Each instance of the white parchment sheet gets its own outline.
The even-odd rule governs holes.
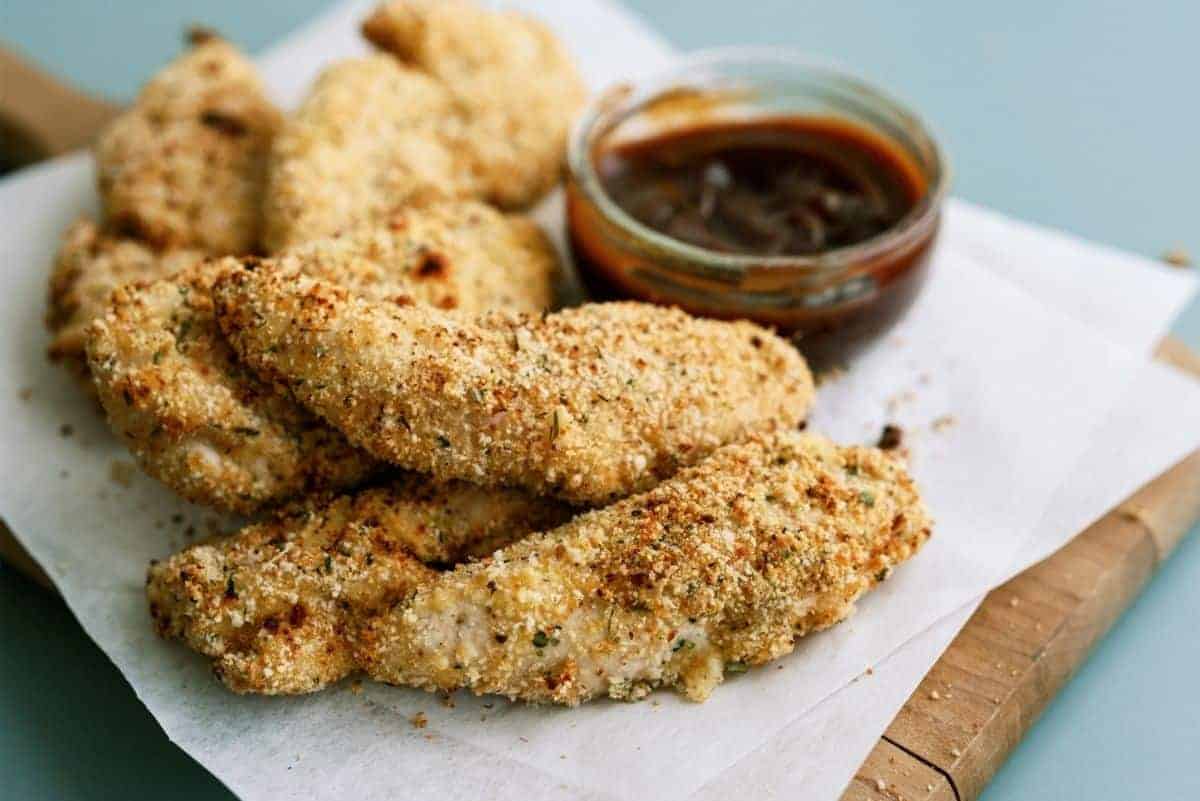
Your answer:
[[[867,673],[863,673],[788,726],[766,744],[705,786],[694,798],[716,801],[731,797],[735,788],[749,784],[762,790],[764,798],[836,798],[874,746],[880,734],[983,599],[982,594],[902,646]],[[1050,554],[1119,499],[1126,498],[1175,456],[1164,458],[1172,448],[1200,445],[1200,421],[1195,420],[1200,397],[1195,380],[1149,361],[1138,370],[1130,391],[1093,437],[1093,442],[1060,489],[1044,517],[1005,573],[1006,579]],[[1134,332],[1136,336],[1166,327],[1147,323]],[[1136,269],[1149,269],[1143,262]]]
[[[807,641],[781,663],[737,677],[699,707],[662,692],[642,704],[597,703],[573,711],[513,706],[502,701],[456,696],[453,709],[420,692],[366,685],[360,695],[341,687],[302,699],[232,697],[210,678],[204,660],[152,635],[142,593],[145,562],[185,545],[184,524],[207,527],[209,514],[185,507],[154,482],[136,474],[127,486],[112,479],[112,462],[128,458],[66,375],[46,363],[41,323],[47,266],[62,228],[93,203],[89,158],[80,155],[28,170],[0,184],[3,351],[7,368],[0,377],[0,419],[6,482],[0,482],[0,514],[53,579],[88,632],[115,662],[170,736],[245,799],[318,798],[675,799],[724,796],[722,786],[756,798],[834,796],[944,642],[969,604],[1027,559],[1065,538],[1200,441],[1200,397],[1187,381],[1146,363],[1144,351],[1192,289],[1183,275],[1007,220],[964,204],[952,203],[929,286],[906,321],[842,378],[823,387],[813,425],[846,442],[872,442],[884,422],[900,422],[908,433],[915,472],[938,521],[934,538],[921,554],[863,602],[855,619]],[[622,9],[602,0],[515,2],[548,20],[570,44],[593,87],[664,64],[672,55],[665,43]],[[360,48],[353,32],[364,5],[340,6],[266,55],[263,68],[282,100],[294,102],[320,65]],[[1166,406],[1138,405],[1147,386],[1174,398]],[[869,665],[878,665],[875,677],[846,686]],[[421,710],[429,727],[416,730],[408,719]],[[1129,449],[1114,461],[1111,444],[1128,441]],[[554,200],[539,215],[556,225]]]

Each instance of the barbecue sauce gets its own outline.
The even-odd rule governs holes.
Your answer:
[[[675,239],[712,251],[753,256],[811,256],[871,239],[897,224],[919,201],[927,189],[919,171],[889,143],[862,128],[838,120],[802,117],[754,121],[701,124],[614,146],[596,154],[597,171],[607,194],[616,204],[641,223]]]
[[[694,314],[728,319],[749,318],[789,335],[816,369],[844,364],[891,328],[912,304],[928,273],[929,257],[940,226],[940,209],[926,207],[931,188],[926,174],[901,145],[851,121],[822,117],[788,116],[733,121],[702,118],[639,138],[598,141],[590,152],[595,174],[604,195],[641,226],[709,253],[738,257],[746,267],[735,275],[709,267],[702,258],[664,248],[602,213],[573,179],[567,186],[567,218],[571,245],[583,282],[595,300],[628,298],[681,307]]]

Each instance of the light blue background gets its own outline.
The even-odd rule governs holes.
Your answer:
[[[1177,245],[1200,257],[1200,3],[1087,0],[1011,0],[1007,2],[789,2],[628,0],[634,7],[684,49],[737,42],[790,45],[852,67],[909,100],[932,120],[955,164],[957,195],[1153,257]],[[1049,709],[987,791],[985,800],[1072,799],[1103,801],[1200,798],[1200,635],[1194,619],[1200,604],[1200,537],[1190,538]],[[55,598],[0,566],[0,799],[227,799],[230,795],[206,772],[167,741],[122,679]],[[192,21],[211,25],[253,51],[316,14],[320,1],[213,0],[145,3],[128,0],[0,0],[0,39],[88,89],[127,101],[144,78],[177,51],[181,28]],[[1174,330],[1192,345],[1200,348],[1200,304],[1193,304]]]

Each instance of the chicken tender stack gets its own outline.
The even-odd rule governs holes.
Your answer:
[[[130,448],[144,470],[190,501],[245,514],[309,491],[353,486],[374,471],[378,464],[288,397],[244,368],[222,336],[213,315],[211,285],[221,273],[240,262],[206,262],[173,277],[146,284],[130,284],[114,291],[108,313],[94,321],[88,331],[88,360],[98,394],[115,434]]]
[[[214,660],[214,673],[233,691],[272,694],[302,693],[316,691],[353,671],[357,667],[350,643],[354,631],[370,615],[390,608],[437,574],[423,563],[452,563],[473,555],[485,555],[531,531],[556,525],[567,519],[567,507],[534,499],[517,492],[485,490],[462,483],[439,486],[411,474],[353,496],[311,500],[267,522],[250,526],[231,537],[194,546],[151,566],[146,583],[151,615],[161,636],[181,639],[190,647]]]
[[[192,48],[151,80],[143,89],[133,107],[115,120],[100,136],[96,148],[99,189],[110,227],[160,247],[192,247],[218,254],[249,253],[259,246],[262,192],[270,143],[282,119],[269,100],[252,64],[230,44],[210,34],[199,33],[192,36]]]
[[[493,315],[478,323],[424,307],[399,308],[357,299],[343,288],[290,271],[248,269],[224,274],[214,289],[221,326],[240,357],[264,378],[287,385],[300,401],[378,458],[446,480],[457,478],[488,485],[517,486],[577,503],[600,503],[647,488],[726,443],[760,427],[796,425],[806,415],[813,396],[813,380],[802,358],[789,343],[755,324],[694,319],[681,311],[637,303],[592,304],[539,318]]]
[[[224,339],[214,319],[211,289],[220,274],[260,260],[229,258],[200,265],[165,280],[122,287],[114,294],[107,314],[94,322],[88,333],[91,370],[111,425],[149,473],[192,501],[246,514],[309,491],[346,488],[358,483],[378,467],[376,462],[297,404],[289,394],[264,382],[244,367]],[[476,312],[495,307],[532,312],[544,309],[552,299],[557,262],[550,244],[532,223],[471,202],[438,205],[397,215],[390,227],[311,243],[260,265],[265,269],[283,266],[337,282],[353,294],[393,306],[425,303]]]
[[[463,688],[530,701],[574,705],[597,696],[637,700],[659,685],[676,687],[692,700],[703,701],[727,674],[789,654],[797,637],[834,625],[852,612],[854,601],[915,552],[930,535],[930,521],[909,476],[889,455],[872,448],[839,448],[816,436],[786,432],[726,447],[647,493],[580,516],[556,530],[529,537],[480,562],[463,565],[420,586],[398,606],[371,620],[357,640],[358,663],[376,680],[436,690]]]
[[[361,31],[378,52],[327,66],[293,115],[279,114],[249,60],[214,34],[194,33],[187,51],[146,83],[134,104],[105,130],[94,148],[103,216],[70,226],[52,268],[47,316],[52,356],[90,380],[114,430],[146,471],[189,501],[259,518],[235,534],[193,545],[149,568],[145,589],[156,631],[210,658],[217,677],[235,693],[310,693],[357,672],[391,684],[573,706],[597,697],[636,700],[663,686],[702,702],[726,676],[789,654],[798,638],[835,624],[930,537],[931,520],[902,461],[873,447],[842,447],[798,429],[814,403],[814,377],[789,341],[753,323],[697,319],[677,309],[632,302],[589,304],[552,313],[560,272],[554,247],[530,219],[505,212],[536,204],[561,178],[570,124],[586,93],[570,56],[548,28],[523,14],[491,10],[469,0],[390,0],[366,18]]]

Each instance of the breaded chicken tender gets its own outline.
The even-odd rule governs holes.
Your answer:
[[[855,600],[915,553],[931,533],[931,523],[913,484],[900,462],[874,448],[839,448],[818,437],[788,431],[726,447],[647,493],[577,517],[556,530],[528,537],[483,561],[464,565],[423,584],[397,606],[373,619],[357,637],[357,661],[373,679],[432,690],[466,689],[530,701],[574,705],[598,696],[638,700],[656,686],[674,686],[692,700],[702,701],[728,675],[791,653],[797,638],[835,624],[851,614]]]
[[[362,227],[381,226],[395,211],[434,199],[471,197],[472,180],[466,165],[439,129],[454,116],[453,98],[440,83],[417,70],[406,68],[386,54],[338,62],[321,73],[298,110],[288,117],[272,147],[265,199],[265,244],[269,252]]]
[[[451,92],[466,121],[464,143],[483,198],[506,208],[529,206],[558,180],[565,155],[569,125],[587,94],[568,52],[547,27],[523,13],[490,11],[469,0],[395,0],[380,6],[363,24],[363,34],[378,47],[438,79]]]
[[[351,441],[384,460],[446,480],[458,478],[486,485],[514,486],[584,504],[600,503],[645,489],[729,441],[766,425],[793,426],[805,417],[813,397],[813,379],[802,357],[784,340],[754,324],[695,319],[678,310],[636,303],[593,304],[541,317],[491,315],[478,322],[425,307],[400,308],[354,298],[346,289],[294,272],[258,268],[224,274],[214,288],[219,322],[241,359],[264,378],[287,385],[301,402],[346,434]]]
[[[110,312],[90,330],[93,374],[112,426],[148,472],[191,501],[245,513],[315,490],[347,488],[366,478],[376,462],[298,405],[287,392],[267,385],[240,364],[214,322],[210,288],[218,273],[242,267],[240,259],[227,258],[160,282],[126,286],[114,296]],[[503,214],[477,202],[440,204],[396,215],[387,229],[366,230],[301,246],[263,265],[293,269],[339,283],[357,296],[395,305],[428,304],[474,312],[497,307],[537,313],[552,301],[557,262],[552,246],[529,219]]]
[[[442,198],[480,198],[509,209],[531,206],[558,180],[565,157],[567,129],[585,94],[569,55],[542,25],[522,15],[489,11],[469,2],[401,2],[382,7],[364,24],[365,35],[389,53],[344,61],[324,70],[299,108],[284,124],[272,148],[265,208],[267,249],[272,253],[309,240],[381,223],[398,210]]]
[[[104,312],[113,290],[120,285],[134,281],[151,281],[166,277],[199,262],[205,255],[200,251],[183,248],[158,251],[139,241],[114,235],[101,229],[90,219],[79,219],[67,229],[53,264],[49,285],[46,324],[53,336],[49,349],[49,358],[62,364],[91,385],[84,346],[86,326]]]
[[[355,485],[377,468],[376,462],[304,409],[285,393],[262,382],[238,362],[214,321],[211,286],[218,274],[239,262],[208,261],[168,279],[119,287],[114,293],[107,313],[90,324],[87,347],[91,373],[112,428],[147,472],[190,501],[246,514],[306,492]]]
[[[384,227],[363,229],[293,247],[267,263],[279,269],[297,269],[305,274],[344,284],[358,295],[403,305],[416,303],[473,314],[495,309],[532,313],[542,312],[553,304],[560,271],[556,251],[541,229],[528,217],[500,212],[485,204],[472,201],[437,202],[394,214]]]
[[[280,114],[269,101],[253,65],[230,44],[210,34],[193,35],[191,48],[146,84],[133,106],[111,123],[98,139],[95,150],[99,189],[110,227],[160,247],[194,247],[218,254],[249,253],[259,246],[263,186],[270,143],[280,123]]]
[[[462,483],[439,486],[410,473],[381,487],[331,499],[315,499],[224,539],[193,546],[150,568],[146,584],[150,613],[161,636],[182,639],[189,647],[213,659],[215,673],[232,691],[271,694],[305,693],[318,690],[356,670],[350,640],[365,618],[398,603],[437,574],[423,563],[453,563],[473,555],[484,555],[532,531],[554,526],[567,519],[567,508],[513,491],[485,490]]]

